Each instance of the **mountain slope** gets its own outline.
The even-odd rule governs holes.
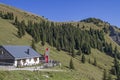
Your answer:
[[[31,40],[32,40],[31,36],[26,33],[25,37],[24,35],[23,38],[18,38],[17,35],[17,28],[10,23],[9,22],[8,20],[0,19],[0,33],[1,31],[0,38],[0,44],[3,45],[31,45]],[[95,79],[100,80],[102,77],[102,70],[90,64],[86,63],[87,64],[83,64],[80,62],[80,58],[78,57],[77,59],[73,59],[75,67],[78,71],[76,71],[75,70],[74,75],[74,79],[76,75],[77,77],[82,79],[81,77],[83,77],[83,79],[84,80],[84,78],[89,80],[90,79],[93,77],[94,79],[94,74],[95,76],[96,74]],[[71,58],[71,56],[67,55],[68,53],[62,51],[58,51],[53,47],[51,47],[48,45],[42,46],[41,43],[37,43],[39,44],[36,44],[37,49],[39,52],[40,53],[44,53],[44,51],[46,47],[50,47],[50,54],[50,58],[61,62],[62,64],[62,68],[66,70],[66,69],[69,70],[65,67],[69,67],[69,62]],[[97,59],[98,64],[101,67],[105,68],[107,65],[107,69],[110,69],[110,67],[112,64],[111,65],[112,59],[112,58],[108,56],[103,53],[102,53],[97,50],[92,49],[92,54],[89,56],[85,56],[88,57],[88,60],[90,57],[92,62],[95,56],[98,60]],[[101,62],[102,57],[106,57],[108,59],[106,59],[102,61]],[[95,73],[91,74],[91,72],[92,72],[95,71]],[[72,74],[68,74],[71,75],[74,73],[70,73]],[[97,55],[98,53],[99,55],[98,57]],[[106,66],[104,65],[107,64]],[[101,73],[101,77],[100,75]],[[97,51],[97,54],[96,53]],[[77,75],[78,74],[80,75]]]
[[[3,4],[0,4],[0,11],[3,11],[4,13],[8,12],[12,12],[14,15],[15,16],[16,16],[20,19],[18,20],[23,20],[23,19],[27,21],[30,20],[32,20],[36,22],[44,20],[47,20],[42,17],[32,14],[33,13],[23,11],[19,9],[14,8],[10,6],[7,6]]]
[[[33,38],[26,33],[26,35],[22,38],[21,39],[17,37],[17,28],[14,27],[16,26],[13,26],[10,22],[0,18],[0,44],[4,45],[8,44],[12,45],[11,44],[15,45],[13,44],[24,45],[22,44],[26,45],[30,44],[32,39]]]
[[[73,59],[74,65],[76,69],[77,70],[75,70],[71,72],[68,67],[69,67],[69,62],[71,58],[71,57],[68,52],[60,51],[56,50],[56,48],[55,47],[51,47],[50,45],[46,43],[46,45],[42,46],[40,41],[36,44],[37,50],[38,52],[43,54],[46,47],[49,47],[50,49],[50,58],[61,62],[62,63],[62,67],[60,67],[64,70],[68,70],[67,71],[66,75],[63,71],[63,75],[60,73],[50,73],[54,76],[58,76],[59,78],[59,80],[65,80],[61,77],[65,76],[65,79],[69,80],[75,80],[73,79],[80,80],[78,79],[85,80],[102,80],[103,74],[103,70],[105,69],[110,70],[112,65],[113,65],[113,58],[107,55],[103,52],[102,52],[97,49],[91,49],[91,54],[89,55],[85,55],[86,59],[86,63],[84,64],[79,60],[81,60],[81,56],[77,56],[74,58]],[[17,32],[18,30],[15,25],[11,24],[15,21],[14,20],[10,20],[2,19],[0,17],[0,45],[31,45],[32,38],[26,31],[26,34],[21,38],[19,38]],[[13,12],[15,16],[17,16],[19,19],[20,20],[24,19],[27,23],[28,20],[33,20],[34,22],[47,20],[40,17],[39,17],[30,13],[27,13],[24,11],[19,10],[12,7],[8,7],[8,6],[2,4],[2,6],[0,3],[0,11],[2,11]],[[69,22],[73,25],[78,25],[79,23],[79,28],[80,26],[81,30],[84,24],[84,29],[85,29],[89,30],[90,28],[97,29],[101,30],[103,28],[96,26],[96,25],[92,23],[78,22]],[[120,48],[109,36],[105,34],[105,40],[110,43],[115,47],[117,45],[119,50]],[[22,74],[33,75],[37,74],[35,73],[34,72],[30,74],[23,71],[23,74],[22,72],[14,72],[13,70],[13,73],[11,71],[10,74],[12,74],[17,73],[16,74],[22,73],[20,75],[22,77],[26,77],[23,75],[21,75]],[[94,58],[98,59],[97,60],[97,67],[92,64],[91,64],[88,63],[89,58],[93,64],[94,60]],[[58,80],[57,77],[49,79],[52,80]],[[58,24],[64,24],[62,23],[55,23]],[[12,80],[15,80],[15,78],[10,79]],[[9,79],[10,76],[5,80]],[[29,79],[33,79],[32,77]],[[20,77],[18,76],[17,76],[18,78]],[[36,76],[36,77],[40,78],[37,76]],[[21,80],[23,79],[18,79]],[[46,72],[45,74],[47,74]],[[8,75],[7,73],[6,75]],[[13,77],[15,77],[14,75]],[[43,80],[45,80],[44,78]]]

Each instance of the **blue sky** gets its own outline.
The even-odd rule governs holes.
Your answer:
[[[13,6],[20,9],[42,16],[44,16],[50,20],[55,21],[78,21],[82,19],[84,19],[90,17],[94,17],[99,18],[110,23],[110,24],[115,25],[119,27],[120,27],[120,0],[0,0],[0,2],[8,5]]]

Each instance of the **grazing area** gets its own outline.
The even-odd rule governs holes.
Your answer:
[[[60,62],[62,66],[56,66],[52,68],[47,68],[50,69],[63,70],[61,71],[56,71],[58,72],[52,71],[26,71],[28,70],[9,71],[5,70],[5,71],[0,69],[0,80],[103,80],[105,69],[108,77],[110,73],[112,79],[114,80],[118,78],[119,78],[120,70],[119,72],[118,70],[116,74],[114,74],[115,70],[112,69],[115,68],[119,68],[115,66],[115,61],[117,62],[118,61],[119,63],[120,55],[120,47],[109,35],[111,31],[109,30],[110,24],[98,19],[94,18],[90,18],[76,22],[53,22],[48,20],[44,18],[15,8],[1,4],[0,5],[0,13],[1,11],[0,18],[0,45],[13,45],[32,46],[33,40],[34,42],[34,46],[35,50],[39,53],[44,54],[47,47],[51,50],[49,55],[51,60],[55,60]],[[14,16],[15,17],[2,17],[5,16],[7,12],[8,12]],[[114,27],[114,28],[118,33],[119,31],[120,30]],[[113,70],[113,72],[110,71]]]

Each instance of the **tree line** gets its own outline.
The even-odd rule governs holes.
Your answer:
[[[14,23],[17,26],[18,30],[18,35],[20,38],[25,35],[25,32],[29,33],[33,38],[35,42],[36,43],[37,43],[41,41],[41,44],[44,46],[46,42],[51,46],[56,47],[58,51],[63,50],[68,52],[74,57],[76,55],[80,55],[82,53],[89,55],[91,52],[91,48],[94,48],[106,53],[107,54],[111,56],[114,56],[112,45],[110,42],[110,44],[105,41],[104,34],[105,34],[104,30],[96,30],[91,28],[88,30],[83,29],[85,30],[79,28],[79,26],[75,26],[70,23],[57,24],[57,23],[52,22],[48,21],[34,22],[30,20],[25,24],[25,22],[24,20],[20,21],[19,22],[16,16]],[[74,51],[77,50],[78,52]]]
[[[4,12],[0,11],[0,17],[4,19],[14,20],[14,14],[11,12]]]
[[[74,25],[70,23],[66,23],[58,24],[53,22],[47,21],[35,22],[31,20],[30,20],[27,22],[24,21],[26,20],[19,21],[17,17],[14,18],[14,14],[11,12],[4,12],[0,11],[0,17],[4,19],[14,20],[14,24],[18,29],[18,37],[21,38],[25,35],[26,32],[32,36],[34,40],[32,42],[32,46],[35,50],[35,46],[34,43],[42,42],[41,43],[44,47],[45,43],[47,43],[51,46],[56,47],[56,49],[60,51],[61,50],[69,52],[72,57],[76,57],[74,56],[83,54],[82,58],[82,62],[85,63],[85,58],[84,54],[85,54],[89,55],[91,52],[91,48],[94,48],[100,50],[101,52],[105,52],[106,54],[111,56],[114,57],[114,65],[111,71],[112,74],[117,76],[116,80],[120,80],[120,66],[118,58],[119,60],[120,58],[120,54],[116,46],[113,50],[113,48],[111,43],[108,43],[105,41],[104,34],[108,32],[106,28],[104,26],[103,30],[97,30],[90,28],[89,30],[81,29],[80,30],[79,26],[74,26]],[[73,65],[72,59],[71,58],[70,65]],[[95,58],[94,65],[97,65],[96,59]],[[74,69],[74,66],[69,67],[72,69]],[[96,22],[95,24],[97,24]]]
[[[114,58],[114,65],[112,66],[111,73],[116,76],[116,80],[120,80],[120,63],[118,58],[119,58],[117,54],[118,54],[116,51],[118,50],[113,51],[115,52]],[[116,47],[116,49],[117,49],[117,48]]]

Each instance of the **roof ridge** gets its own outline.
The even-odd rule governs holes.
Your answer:
[[[34,50],[31,46],[15,46],[11,45],[13,46],[9,45],[4,46],[2,47],[7,50],[7,51],[17,59],[20,58],[25,58],[28,57],[26,58],[36,57],[40,57],[41,55]],[[30,55],[26,54],[26,53],[28,50],[29,48],[29,51]]]

